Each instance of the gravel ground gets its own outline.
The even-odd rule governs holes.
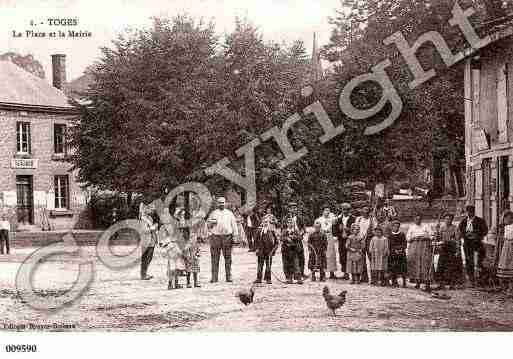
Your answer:
[[[513,330],[513,299],[500,294],[492,294],[470,289],[446,292],[453,298],[447,301],[434,299],[427,294],[413,289],[399,289],[372,287],[365,285],[355,286],[341,280],[327,282],[332,292],[348,291],[347,304],[338,311],[336,317],[331,316],[324,303],[321,293],[324,284],[307,280],[303,286],[282,284],[275,277],[272,284],[257,287],[254,305],[243,307],[233,295],[237,290],[249,287],[255,276],[256,258],[244,248],[234,249],[234,283],[209,284],[210,255],[207,246],[202,251],[202,288],[168,291],[164,260],[156,254],[149,271],[156,277],[150,281],[139,281],[138,267],[118,272],[112,271],[96,261],[96,277],[90,289],[73,305],[55,313],[37,311],[22,303],[15,290],[14,279],[21,260],[34,249],[19,249],[15,255],[0,257],[0,330],[57,331],[187,331],[191,330],[216,331],[508,331]],[[77,260],[55,258],[52,262],[44,263],[34,277],[37,288],[43,290],[45,295],[57,295],[70,286],[78,272]],[[274,272],[278,278],[283,279],[280,252],[273,263]],[[85,247],[86,254],[94,259],[94,247]],[[220,278],[224,278],[222,259]]]

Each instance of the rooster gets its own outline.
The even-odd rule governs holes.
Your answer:
[[[253,301],[255,293],[255,287],[254,285],[248,290],[241,290],[237,292],[235,296],[239,298],[240,302],[246,306],[247,306],[253,303]]]
[[[329,289],[326,285],[323,289],[323,290],[322,294],[325,300],[327,306],[332,312],[334,316],[336,316],[336,312],[335,311],[344,305],[346,301],[346,297],[347,291],[343,290],[345,291],[340,292],[337,296],[333,295],[330,294]]]

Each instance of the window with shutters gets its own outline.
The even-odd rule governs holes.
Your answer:
[[[55,124],[54,127],[54,153],[57,154],[65,154],[66,152],[66,145],[65,141],[66,129],[66,125],[60,124]]]
[[[60,176],[55,176],[54,180],[55,202],[55,209],[69,209],[69,179],[67,175],[58,175]]]
[[[17,154],[31,154],[31,144],[30,123],[28,122],[17,122]]]

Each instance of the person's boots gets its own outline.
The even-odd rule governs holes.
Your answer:
[[[201,285],[199,284],[198,277],[198,273],[193,273],[194,287],[197,288],[201,288]]]
[[[311,276],[311,280],[312,282],[316,282],[317,278],[316,280],[316,275],[314,271],[312,271]]]
[[[329,279],[332,280],[338,279],[337,278],[334,272],[330,272],[330,274]]]
[[[300,285],[304,284],[303,279],[301,275],[301,273],[300,275],[299,273],[295,275],[296,279],[296,283]]]
[[[321,269],[320,276],[320,282],[326,282],[326,274],[323,269],[322,271]]]
[[[187,288],[192,288],[190,278],[191,280],[191,274],[189,271],[186,276],[187,286]]]
[[[403,288],[407,288],[407,280],[405,276],[402,277],[403,281]]]
[[[168,283],[168,290],[172,290],[174,289],[173,285],[173,281],[171,280],[169,280]]]

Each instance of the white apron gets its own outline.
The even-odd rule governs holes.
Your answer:
[[[327,272],[337,272],[338,268],[337,253],[338,255],[338,242],[337,238],[332,235],[332,228],[333,224],[336,218],[333,214],[329,218],[321,217],[317,220],[321,223],[321,229],[326,235],[328,243],[327,244],[327,250],[326,254],[327,258]]]

